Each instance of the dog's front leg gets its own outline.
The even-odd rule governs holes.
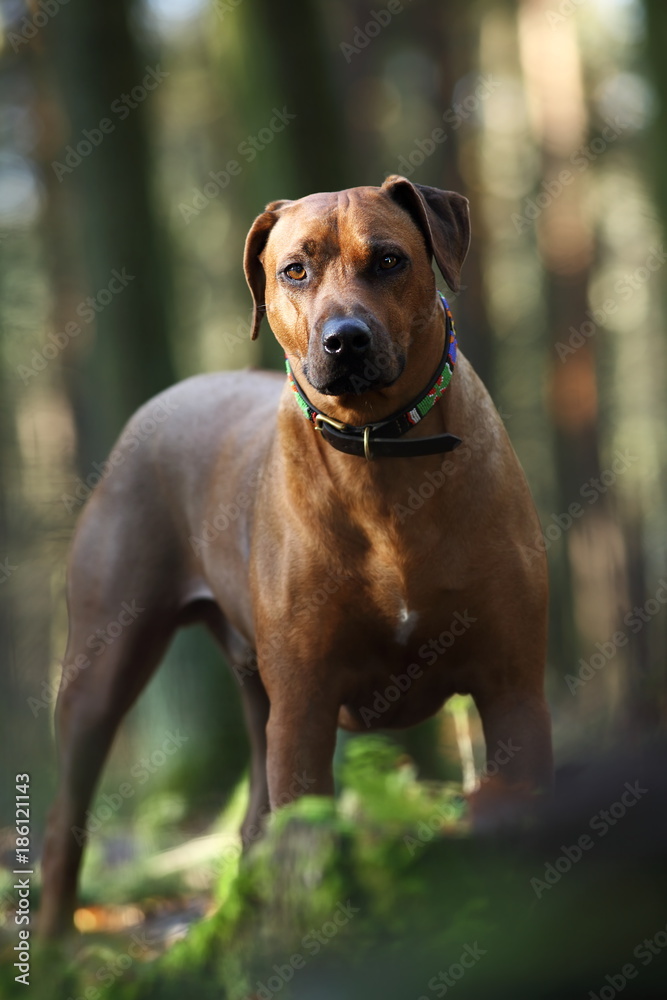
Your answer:
[[[270,694],[271,706],[267,732],[267,772],[270,802],[272,810],[306,794],[331,796],[334,790],[333,765],[339,707],[338,699],[332,691],[314,690],[315,685],[309,682],[303,683],[303,677],[295,663],[285,664],[281,672],[290,683],[272,684]]]
[[[475,697],[483,726],[486,745],[486,762],[479,798],[484,800],[489,793],[502,790],[513,791],[530,795],[536,792],[547,792],[551,789],[553,768],[550,719],[547,705],[541,690],[526,690],[518,687],[504,692],[490,692]]]

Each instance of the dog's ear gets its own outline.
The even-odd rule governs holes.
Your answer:
[[[253,298],[253,315],[251,335],[251,339],[257,339],[262,319],[266,311],[265,299],[266,279],[260,256],[266,244],[270,232],[279,217],[279,210],[291,202],[288,200],[278,200],[268,204],[265,211],[255,219],[246,239],[244,254],[244,273]]]
[[[416,184],[398,175],[390,175],[380,188],[409,213],[424,235],[428,249],[432,254],[449,288],[454,292],[460,291],[460,272],[469,248],[470,234],[469,204],[467,198],[455,192],[445,191],[432,187]]]

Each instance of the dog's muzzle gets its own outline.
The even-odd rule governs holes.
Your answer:
[[[323,325],[321,335],[313,337],[303,369],[307,379],[313,388],[325,395],[338,396],[348,394],[359,395],[372,389],[384,388],[394,383],[403,371],[405,359],[378,349],[378,341],[382,340],[362,318],[349,316],[329,318]]]

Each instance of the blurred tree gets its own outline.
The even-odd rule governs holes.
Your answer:
[[[59,400],[42,368],[31,366],[38,352],[35,334],[44,315],[44,285],[39,269],[42,259],[41,232],[26,226],[20,198],[14,206],[10,194],[0,235],[0,660],[0,730],[7,743],[3,758],[9,772],[0,794],[0,812],[7,806],[14,814],[13,789],[14,776],[19,770],[31,775],[31,806],[34,825],[40,824],[51,797],[53,773],[49,711],[51,695],[46,688],[54,607],[51,576],[53,551],[59,548],[51,520],[51,494],[37,460],[40,423],[45,414],[57,414]],[[16,155],[15,138],[33,115],[40,122],[40,62],[33,47],[9,55],[3,66],[2,164],[12,163],[24,178],[36,176],[25,158]],[[49,471],[59,464],[60,456],[51,456]],[[39,142],[41,129],[35,127],[32,133]]]
[[[170,341],[171,290],[167,246],[155,207],[151,180],[153,173],[150,139],[150,117],[146,102],[155,101],[161,78],[159,64],[146,65],[131,30],[134,0],[121,0],[113,4],[72,5],[62,9],[43,31],[66,121],[63,146],[51,165],[50,190],[61,184],[74,217],[65,227],[53,226],[50,243],[64,253],[71,253],[72,237],[81,259],[85,297],[93,296],[94,318],[86,328],[88,311],[79,302],[72,318],[92,334],[84,352],[79,345],[77,370],[69,373],[68,386],[76,416],[81,466],[88,471],[93,461],[101,461],[124,421],[140,404],[175,380]],[[51,254],[56,288],[63,288],[60,252]],[[116,273],[123,276],[107,291]]]
[[[12,773],[21,766],[18,748],[21,729],[25,729],[23,720],[19,719],[15,709],[19,694],[19,687],[16,676],[16,610],[10,575],[15,571],[14,559],[15,545],[10,545],[10,512],[11,498],[9,494],[10,470],[16,467],[16,451],[12,428],[11,416],[5,404],[9,396],[6,385],[7,379],[2,363],[4,356],[0,355],[0,456],[0,662],[4,666],[0,672],[0,730],[6,742],[6,746],[12,748],[12,757],[9,769]],[[13,788],[3,781],[0,793],[0,810],[3,816],[11,814],[14,802]],[[16,543],[16,534],[11,536]]]
[[[658,99],[657,116],[651,131],[650,156],[652,162],[655,197],[662,214],[663,226],[667,227],[667,192],[664,180],[667,169],[667,63],[665,59],[664,47],[667,36],[667,7],[662,0],[642,0],[646,21],[645,44],[648,68]]]
[[[642,67],[646,66],[657,97],[657,114],[648,135],[647,150],[647,163],[652,183],[652,193],[661,216],[663,233],[667,236],[667,190],[664,179],[667,174],[667,63],[664,52],[664,45],[667,38],[667,6],[660,0],[642,0],[642,7],[646,20],[645,40]],[[643,732],[647,724],[652,729],[667,722],[667,621],[662,620],[650,632],[642,631],[637,639],[640,652],[638,668],[629,679],[633,710],[632,715]],[[627,541],[630,564],[629,584],[631,604],[635,606],[644,604],[650,575],[657,560],[651,546],[646,525],[641,523],[638,516],[633,518]],[[663,503],[667,495],[667,464],[663,461],[659,473],[660,482],[658,490]],[[667,283],[661,281],[662,317],[667,310]],[[667,417],[667,399],[663,393],[662,398],[657,401],[662,421]],[[662,573],[667,567],[667,549],[662,545],[658,569]]]
[[[554,432],[555,496],[558,517],[581,499],[581,486],[600,473],[598,391],[596,361],[593,344],[589,341],[563,360],[555,351],[567,330],[582,323],[588,304],[588,293],[595,248],[585,209],[583,179],[572,168],[572,157],[587,138],[588,121],[579,48],[573,21],[564,21],[555,32],[548,21],[549,0],[521,0],[517,8],[522,63],[532,116],[532,126],[541,159],[540,183],[533,196],[546,202],[534,225],[537,248],[543,268],[546,305],[545,345],[550,359],[547,396]],[[551,606],[555,661],[561,674],[571,673],[577,661],[578,639],[574,618],[573,585],[584,602],[593,603],[582,579],[572,575],[572,545],[581,533],[580,549],[588,545],[591,555],[584,567],[605,565],[600,553],[611,555],[615,550],[609,545],[609,532],[614,530],[603,494],[584,524],[573,523],[569,534],[559,528],[563,546],[550,546],[549,557],[552,586]],[[605,610],[617,607],[616,577],[605,569],[597,578],[597,597],[606,598]],[[599,634],[609,635],[616,623],[615,609],[611,621],[594,621],[591,641]],[[569,186],[563,185],[557,197],[545,197],[544,190],[554,190],[564,170],[573,177]],[[553,515],[544,531],[554,531]]]
[[[465,264],[462,293],[456,299],[455,316],[465,353],[492,394],[494,390],[494,341],[487,313],[487,299],[483,285],[483,269],[487,243],[484,214],[482,206],[483,186],[479,173],[479,133],[481,129],[481,101],[476,112],[461,117],[462,101],[475,93],[483,78],[479,63],[480,36],[482,21],[475,5],[463,5],[450,0],[446,3],[418,7],[410,24],[416,26],[413,45],[423,44],[438,70],[439,91],[433,109],[433,121],[446,132],[447,138],[430,158],[426,183],[465,194],[469,198],[472,229],[470,249]]]

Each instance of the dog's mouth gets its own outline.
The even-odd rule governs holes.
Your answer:
[[[404,355],[393,359],[380,359],[384,362],[367,360],[353,370],[332,371],[328,365],[323,368],[304,359],[302,367],[303,373],[309,384],[322,395],[333,396],[343,396],[347,395],[360,396],[367,392],[391,387],[400,377],[405,367]]]
[[[387,388],[397,380],[395,378],[389,381],[383,380],[368,380],[361,376],[352,374],[338,377],[320,387],[313,385],[321,394],[331,396],[356,395],[361,395],[374,389],[378,389]]]

